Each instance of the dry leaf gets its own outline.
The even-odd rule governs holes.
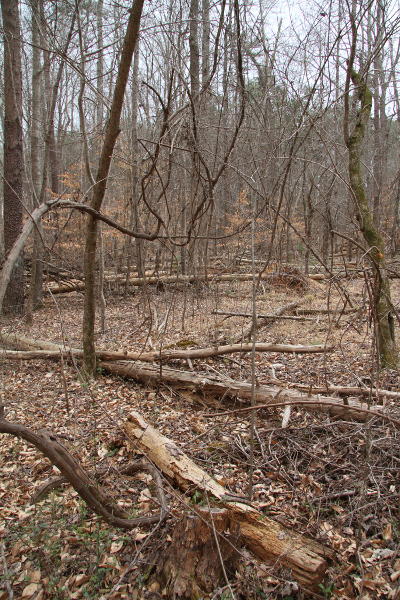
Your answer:
[[[391,523],[387,523],[384,528],[382,534],[383,539],[387,541],[391,541],[393,538],[392,524]]]
[[[89,581],[90,577],[86,574],[85,573],[81,573],[81,574],[76,575],[74,583],[77,587],[81,586],[88,581]]]
[[[41,570],[39,569],[28,573],[27,576],[27,577],[30,581],[35,583],[39,583],[41,579]]]
[[[147,533],[136,532],[133,536],[133,539],[136,541],[141,541],[147,537],[148,537],[149,534]]]
[[[123,546],[125,541],[121,540],[120,541],[116,541],[111,544],[110,552],[113,554],[119,552]]]
[[[22,598],[29,598],[39,590],[39,585],[36,583],[31,583],[25,587],[22,593]]]

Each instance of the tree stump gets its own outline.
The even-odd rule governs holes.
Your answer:
[[[214,590],[222,584],[226,584],[224,572],[228,574],[233,571],[238,561],[239,529],[230,522],[229,511],[222,509],[202,509],[196,508],[196,512],[185,516],[175,529],[171,543],[161,555],[154,578],[159,583],[165,597],[172,599],[191,600],[203,597]]]

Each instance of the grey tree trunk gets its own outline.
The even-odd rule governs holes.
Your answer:
[[[14,0],[1,0],[4,38],[4,157],[3,161],[4,231],[4,241],[6,257],[21,232],[23,219],[23,209],[22,205],[24,162],[23,149],[22,106],[21,37],[20,30],[19,3]],[[23,257],[22,252],[16,263],[5,295],[3,307],[5,312],[16,314],[22,314],[24,307],[24,276]]]
[[[40,196],[41,190],[40,159],[41,101],[41,81],[42,77],[39,22],[41,13],[41,4],[42,0],[31,0],[32,51],[32,85],[31,108],[30,147],[31,174],[33,197],[33,204],[32,208],[37,208],[41,200]],[[42,305],[43,287],[43,257],[42,226],[40,222],[34,232],[34,237],[32,259],[30,291],[30,310],[34,310]]]

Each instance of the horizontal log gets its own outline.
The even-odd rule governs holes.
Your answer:
[[[318,386],[310,384],[290,383],[288,387],[294,388],[308,392],[310,394],[337,394],[346,396],[383,397],[396,399],[400,399],[400,392],[372,387],[338,386],[334,385],[322,386]]]
[[[238,397],[249,401],[252,396],[252,387],[250,383],[234,381],[228,381],[209,376],[204,376],[163,366],[153,365],[126,360],[104,361],[99,361],[99,367],[110,373],[157,385],[161,383],[166,383],[181,388],[188,388],[206,394],[213,394],[223,397]],[[260,403],[275,402],[283,402],[288,400],[301,402],[306,410],[327,412],[332,415],[344,418],[353,418],[359,421],[366,421],[376,416],[369,413],[369,404],[350,399],[345,401],[335,397],[315,396],[276,386],[255,386],[255,400]],[[34,348],[44,349],[48,353],[52,351],[52,356],[59,357],[62,346],[41,340],[33,340],[22,336],[0,333],[0,343],[30,350]],[[83,354],[81,350],[71,349],[78,356]],[[64,348],[63,351],[69,353],[68,349]],[[382,407],[374,407],[377,411]]]
[[[171,349],[148,352],[118,352],[103,350],[96,351],[96,355],[100,360],[111,361],[130,360],[134,361],[151,362],[159,360],[165,361],[179,359],[201,359],[233,353],[250,353],[253,349],[253,344],[232,344],[205,348],[183,349]],[[0,333],[0,343],[9,346],[23,348],[24,352],[18,352],[0,349],[0,356],[16,360],[25,360],[43,358],[58,358],[62,354],[71,354],[80,359],[83,355],[82,349],[71,348],[41,340],[35,340],[19,336],[8,336]],[[300,345],[265,343],[255,343],[255,352],[291,353],[322,353],[331,351],[332,347],[321,345],[314,345],[306,346]]]
[[[101,368],[110,373],[137,380],[149,384],[158,385],[163,383],[174,386],[180,389],[188,389],[208,395],[214,395],[222,397],[237,397],[247,401],[251,400],[253,391],[251,383],[224,380],[213,376],[197,375],[191,372],[164,367],[160,369],[158,365],[143,364],[126,361],[116,362],[104,362],[98,363]],[[284,405],[286,401],[295,403],[299,402],[306,411],[317,412],[325,412],[335,417],[352,418],[358,421],[365,421],[376,418],[376,412],[384,407],[374,406],[374,412],[370,411],[368,404],[351,399],[344,400],[336,397],[318,396],[312,396],[298,391],[275,386],[257,385],[254,390],[254,399],[257,403],[264,404]]]
[[[232,273],[229,274],[189,275],[149,276],[144,278],[136,277],[131,277],[128,281],[128,286],[139,287],[144,285],[180,284],[189,284],[197,282],[222,282],[251,281],[254,275],[250,273]],[[51,288],[51,293],[56,294],[74,291],[82,291],[84,288],[84,283],[80,281],[73,281],[69,283],[65,282],[59,286],[55,286]],[[261,280],[265,281],[272,280],[278,276],[282,276],[291,277],[291,275],[286,273],[262,273]],[[111,282],[119,282],[124,281],[124,277],[106,277],[105,280]],[[314,280],[326,279],[324,275],[309,275],[308,278]],[[292,277],[295,278],[294,274]]]
[[[296,309],[296,315],[316,315],[320,314],[333,315],[338,315],[355,313],[358,309],[357,308],[329,309],[316,308],[314,309],[310,308],[308,309]]]
[[[316,591],[324,576],[327,566],[327,558],[333,558],[333,552],[317,542],[285,526],[261,513],[247,503],[233,500],[234,496],[195,463],[170,439],[164,436],[143,419],[139,413],[132,412],[125,426],[125,430],[131,440],[136,440],[134,445],[139,447],[147,457],[152,462],[166,475],[174,480],[184,491],[197,489],[218,502],[218,506],[228,509],[232,519],[240,526],[240,531],[245,543],[259,559],[290,568],[294,576],[304,588]]]

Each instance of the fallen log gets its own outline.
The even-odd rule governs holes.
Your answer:
[[[308,309],[296,309],[295,311],[296,315],[316,315],[320,314],[335,315],[349,314],[357,312],[358,308],[328,309],[316,308],[314,309],[310,308]]]
[[[37,351],[39,350],[51,352],[59,356],[60,352],[76,354],[82,351],[79,349],[70,347],[43,340],[35,340],[28,337],[0,331],[0,344],[7,348],[14,348],[25,351]],[[1,349],[0,354],[1,356]]]
[[[166,383],[182,389],[187,388],[205,394],[211,394],[223,397],[236,397],[246,400],[250,400],[252,396],[252,387],[249,383],[234,381],[228,381],[210,376],[204,376],[163,366],[122,360],[106,361],[100,361],[98,366],[106,372],[130,378],[155,385]],[[315,396],[276,386],[255,386],[255,401],[262,403],[272,402],[277,403],[287,400],[301,402],[305,409],[313,412],[318,411],[326,412],[334,417],[351,418],[360,421],[366,421],[376,416],[369,412],[369,405],[352,399],[344,400],[335,397]],[[0,342],[6,345],[29,350],[33,348],[46,350],[48,357],[51,351],[53,358],[59,358],[60,352],[71,353],[78,357],[82,355],[82,351],[74,348],[69,349],[51,342],[40,340],[33,340],[22,336],[0,333]],[[379,410],[383,407],[377,406],[374,410]],[[114,353],[118,356],[122,353]],[[123,354],[125,360],[127,355]]]
[[[181,350],[164,350],[148,352],[117,352],[100,350],[96,351],[96,355],[99,359],[107,361],[127,360],[147,362],[176,360],[177,359],[201,359],[233,353],[250,353],[253,349],[252,344],[234,344],[231,345]],[[60,355],[72,355],[76,358],[82,358],[83,354],[82,350],[65,347],[60,345],[54,344],[57,348],[53,349],[18,351],[0,349],[0,357],[16,360],[51,359],[60,358]],[[308,346],[284,344],[262,343],[257,343],[255,346],[255,352],[294,353],[322,353],[331,351],[333,347],[326,347],[322,345],[315,345]],[[38,339],[38,347],[43,343]]]
[[[139,413],[133,412],[125,426],[125,430],[129,437],[163,473],[174,480],[183,490],[192,492],[196,489],[201,491],[206,497],[218,502],[219,507],[228,509],[233,522],[239,525],[241,535],[246,545],[259,559],[290,568],[294,576],[304,588],[315,591],[322,580],[327,566],[327,558],[333,558],[333,552],[319,543],[285,526],[261,513],[247,503],[242,503],[207,473],[199,467],[171,440],[161,434],[143,419]]]
[[[207,413],[206,418],[212,418],[224,416],[241,413],[248,413],[254,411],[259,411],[260,409],[283,408],[281,407],[302,406],[319,405],[321,400],[316,397],[316,399],[288,401],[280,402],[276,403],[272,402],[265,404],[258,404],[246,407],[225,411],[221,411],[217,413]],[[386,414],[382,413],[377,410],[367,409],[369,410],[364,410],[371,418],[374,417],[392,424],[398,429],[400,429],[400,420]],[[325,403],[327,405],[340,407],[343,405],[330,401]],[[359,409],[360,412],[363,409]]]
[[[250,273],[233,273],[229,274],[187,275],[151,276],[142,278],[136,277],[132,277],[128,279],[128,286],[139,287],[145,285],[184,284],[208,282],[212,283],[217,282],[235,282],[240,281],[244,282],[253,280],[253,275]],[[84,288],[84,282],[77,281],[69,286],[66,281],[63,285],[52,287],[51,293],[56,294],[74,291],[82,291]],[[261,280],[273,282],[279,274],[267,273],[261,274]],[[114,282],[121,282],[121,277],[109,277],[105,281]],[[320,278],[310,274],[307,279],[319,280]],[[290,274],[283,274],[288,276]]]
[[[316,320],[305,316],[283,315],[277,315],[272,313],[270,314],[256,314],[257,319],[274,320],[285,320],[310,321],[314,322]],[[253,315],[251,313],[243,312],[237,312],[217,310],[213,310],[212,313],[213,314],[231,317],[239,317],[252,318]]]
[[[345,396],[384,397],[396,399],[400,399],[400,392],[372,387],[337,386],[336,385],[318,386],[310,384],[290,383],[288,387],[306,391],[310,394],[331,394],[331,393]]]
[[[252,397],[252,384],[236,381],[229,381],[210,376],[197,375],[193,373],[155,365],[133,363],[128,361],[114,362],[104,362],[99,362],[99,367],[110,373],[137,380],[152,385],[166,384],[174,386],[179,389],[188,389],[199,392],[205,395],[216,395],[222,397],[238,398],[249,401]],[[384,407],[375,406],[374,411],[370,411],[369,405],[349,398],[345,400],[335,397],[313,396],[293,390],[275,386],[261,386],[254,387],[254,399],[257,403],[264,404],[284,405],[286,401],[300,403],[305,410],[313,412],[325,412],[335,417],[346,418],[352,418],[358,421],[367,421],[376,417],[375,412],[380,410]]]

